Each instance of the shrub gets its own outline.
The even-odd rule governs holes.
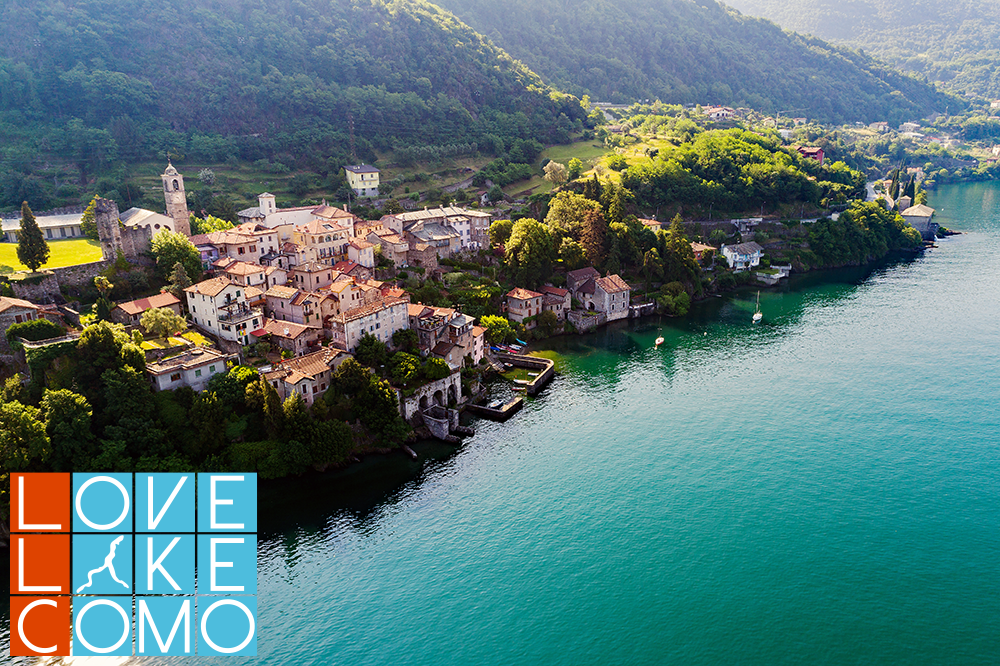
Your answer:
[[[19,337],[29,341],[39,341],[59,337],[65,334],[65,328],[46,319],[39,319],[13,324],[7,330],[6,335],[8,343],[12,343]]]

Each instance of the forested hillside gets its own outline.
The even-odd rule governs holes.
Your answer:
[[[170,153],[204,161],[280,159],[287,165],[325,173],[330,162],[337,167],[349,158],[350,118],[353,122],[359,159],[371,159],[373,151],[409,145],[465,145],[475,142],[488,152],[498,152],[518,138],[562,142],[585,115],[576,99],[552,91],[536,75],[448,13],[422,0],[177,0],[166,3],[149,0],[72,0],[62,3],[22,0],[0,4],[0,174],[31,171],[33,161],[67,158],[77,165],[82,179],[113,160],[132,161]]]
[[[898,67],[925,75],[931,80],[943,82],[949,89],[1000,98],[1000,4],[993,0],[978,1],[968,0],[856,0],[847,3],[828,0],[730,0],[730,4],[746,14],[767,17],[785,28],[839,41],[864,50]]]

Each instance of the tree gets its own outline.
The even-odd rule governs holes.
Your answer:
[[[509,321],[504,317],[493,315],[487,315],[481,318],[480,324],[487,329],[486,336],[488,341],[492,344],[501,344],[514,338],[514,331]]]
[[[657,250],[655,247],[648,250],[645,254],[643,260],[643,267],[646,278],[646,283],[647,291],[651,290],[651,285],[653,278],[658,277],[662,269],[662,263]]]
[[[559,323],[558,317],[552,310],[544,310],[537,315],[536,320],[537,325],[548,335],[551,335]]]
[[[571,158],[568,163],[568,169],[567,176],[570,181],[575,180],[580,177],[583,171],[583,162],[577,158]]]
[[[530,217],[515,221],[509,241],[505,245],[505,257],[507,264],[512,270],[515,283],[529,287],[536,287],[551,275],[554,253],[552,240],[547,226]]]
[[[606,260],[608,245],[607,239],[608,235],[608,226],[602,213],[598,210],[591,210],[586,213],[584,224],[581,234],[581,241],[586,259],[595,267],[602,266]]]
[[[44,462],[50,455],[50,440],[45,431],[45,426],[39,409],[19,402],[11,402],[0,405],[0,469],[7,471],[25,471],[34,464]]]
[[[27,202],[22,202],[20,228],[18,239],[17,254],[18,260],[33,272],[37,271],[39,267],[46,263],[49,257],[50,250]]]
[[[99,236],[96,224],[96,202],[98,198],[96,195],[90,202],[85,210],[81,219],[81,232],[90,239],[98,240]]]
[[[44,417],[46,433],[50,439],[52,450],[49,465],[55,472],[80,472],[88,470],[97,451],[96,440],[91,431],[92,407],[84,396],[65,389],[55,391],[45,390],[41,403],[41,410]]]
[[[546,223],[553,229],[557,229],[570,234],[574,237],[578,238],[584,225],[587,212],[600,211],[600,204],[579,194],[564,191],[559,193],[550,201],[548,213],[545,219]]]
[[[190,219],[192,234],[205,234],[217,231],[223,231],[233,228],[235,225],[228,220],[211,215],[209,215],[204,219],[191,215]]]
[[[492,246],[503,246],[508,240],[513,228],[513,221],[509,219],[494,220],[489,229],[490,241]]]
[[[500,185],[495,185],[488,190],[487,198],[491,203],[495,203],[504,200],[504,194],[502,189]]]
[[[544,178],[555,185],[559,185],[566,182],[568,172],[565,165],[554,161],[549,161],[543,169],[544,173]]]
[[[451,372],[450,366],[441,358],[431,357],[427,359],[424,369],[424,375],[428,380],[435,381],[448,376]]]
[[[389,363],[392,379],[399,385],[405,385],[409,382],[418,377],[421,369],[420,358],[412,354],[400,351],[392,356]]]
[[[184,289],[192,284],[187,272],[182,263],[178,261],[174,265],[169,279],[170,285],[166,290],[184,303]]]
[[[164,280],[168,280],[176,263],[181,263],[190,279],[195,280],[199,279],[201,275],[201,257],[198,250],[184,234],[164,229],[156,233],[151,240],[151,252],[155,258],[158,271]]]
[[[143,313],[140,320],[141,326],[149,333],[155,337],[160,337],[164,338],[186,329],[187,323],[185,319],[177,314],[169,308],[150,308]]]
[[[398,349],[412,354],[417,352],[419,344],[419,338],[417,332],[412,329],[407,328],[398,330],[393,334],[392,339],[393,345]]]
[[[388,350],[386,344],[370,333],[365,333],[360,339],[355,350],[355,357],[359,363],[369,367],[374,368],[385,364],[388,357]]]
[[[583,248],[576,240],[567,237],[563,239],[559,249],[559,257],[563,262],[565,268],[569,270],[575,270],[584,266],[586,261]]]

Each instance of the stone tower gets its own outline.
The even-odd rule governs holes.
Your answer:
[[[191,235],[189,213],[187,205],[183,178],[168,160],[168,166],[161,176],[163,183],[166,206],[166,215],[173,219],[175,230],[187,236]]]
[[[116,202],[98,197],[95,204],[95,220],[102,251],[103,260],[114,261],[120,251],[124,253],[123,248],[118,206]]]

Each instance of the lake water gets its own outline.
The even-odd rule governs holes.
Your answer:
[[[942,224],[966,233],[942,241],[922,257],[870,269],[801,276],[778,291],[761,291],[762,325],[750,324],[756,292],[701,303],[690,318],[615,325],[591,336],[562,339],[551,344],[561,375],[507,425],[476,421],[477,434],[459,447],[425,444],[419,464],[398,455],[370,459],[346,471],[261,492],[259,663],[402,664],[993,664],[1000,658],[1000,278],[1000,183],[944,186],[930,196]],[[9,619],[3,617],[0,639],[5,653]]]

